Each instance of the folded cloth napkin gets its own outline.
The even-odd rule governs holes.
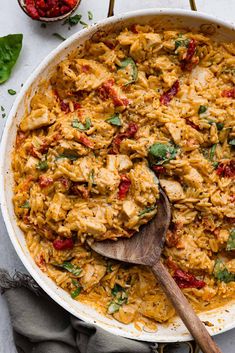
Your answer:
[[[4,270],[0,270],[0,293],[4,293],[7,301],[13,328],[14,337],[16,348],[19,353],[152,353],[154,352],[159,353],[163,352],[165,345],[150,344],[150,343],[132,340],[114,335],[92,324],[85,323],[71,315],[63,309],[44,293],[36,283],[31,276],[17,272],[12,277]],[[190,343],[187,343],[191,352],[196,352]]]

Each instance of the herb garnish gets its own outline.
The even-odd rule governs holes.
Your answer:
[[[144,217],[145,214],[150,212],[154,210],[156,207],[154,204],[153,206],[147,207],[141,211],[140,211],[138,215],[140,218]]]
[[[82,15],[81,14],[77,14],[73,16],[71,16],[64,21],[63,25],[68,24],[71,26],[74,26],[78,24],[78,22],[79,24],[82,17]]]
[[[115,114],[109,118],[105,120],[107,121],[105,122],[107,122],[112,125],[117,126],[122,126],[122,122],[120,118],[120,114],[118,113],[116,114]]]
[[[228,142],[230,144],[228,145],[235,146],[235,138],[233,139]]]
[[[89,20],[93,20],[93,13],[90,11],[88,11],[88,18]]]
[[[229,272],[227,268],[226,268],[224,263],[221,259],[217,259],[215,263],[215,264],[213,272],[216,279],[222,282],[228,283],[234,281],[235,281],[235,276],[233,273]]]
[[[16,91],[12,89],[8,89],[8,93],[11,95],[15,95],[16,93]]]
[[[119,69],[124,69],[130,66],[131,70],[131,80],[128,81],[125,85],[125,86],[131,83],[137,82],[136,81],[138,77],[138,70],[134,60],[130,57],[127,58],[121,61],[120,66],[119,64]]]
[[[125,289],[118,284],[117,285],[116,283],[111,292],[113,297],[114,297],[112,301],[110,303],[108,307],[108,314],[112,314],[118,311],[122,305],[126,303],[128,298],[128,294],[127,294]]]
[[[55,160],[57,160],[65,158],[70,159],[68,160],[74,161],[78,159],[80,157],[77,155],[75,155],[67,153],[63,153],[63,154],[58,155]]]
[[[47,170],[48,169],[48,165],[47,160],[42,160],[44,161],[39,161],[38,166],[37,164],[36,169],[41,170]]]
[[[14,66],[19,56],[22,47],[23,35],[21,34],[11,34],[0,38],[0,84],[8,80],[10,76],[12,69]]]
[[[224,128],[224,123],[216,123],[217,130],[220,131]]]
[[[29,200],[27,200],[24,202],[25,203],[21,205],[20,208],[26,209],[30,209],[30,205]]]
[[[81,274],[82,270],[81,268],[69,262],[65,262],[62,264],[54,264],[54,266],[62,268],[73,274],[75,276],[79,276]]]
[[[203,105],[200,105],[199,110],[198,108],[198,113],[199,115],[205,113],[207,111],[207,107]]]
[[[191,39],[186,38],[188,39],[177,39],[175,42],[175,50],[176,50],[180,47],[185,47],[187,48],[189,44],[190,40]]]
[[[226,250],[231,251],[231,250],[235,250],[235,228],[231,230],[227,243],[226,248]]]
[[[73,291],[71,292],[71,296],[74,300],[80,293],[82,288],[77,280],[73,279],[72,280],[72,284],[76,287],[78,287]]]
[[[178,147],[171,145],[172,144],[154,143],[149,149],[149,156],[150,164],[153,165],[161,165],[168,162],[173,159],[175,159],[176,156],[178,152]]]
[[[217,143],[213,145],[210,150],[209,154],[209,158],[212,162],[213,161],[216,149],[217,145]]]
[[[85,125],[82,123],[77,120],[79,119],[74,119],[72,122],[72,127],[76,128],[82,131],[85,131],[90,129],[91,125],[91,120],[90,118],[86,118]]]
[[[67,39],[60,34],[55,32],[56,33],[51,34],[55,37],[56,37],[61,40],[64,41]]]

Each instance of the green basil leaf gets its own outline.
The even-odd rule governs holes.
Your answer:
[[[130,65],[131,69],[131,80],[126,83],[126,85],[136,82],[136,81],[138,77],[138,70],[134,60],[130,57],[127,58],[121,61],[120,66],[119,64],[119,69],[124,69],[128,66]]]
[[[21,34],[11,34],[0,38],[0,84],[8,80],[10,76],[12,69],[14,66],[19,56],[20,52],[22,48],[23,35]]]
[[[72,122],[72,127],[76,128],[82,131],[86,131],[86,130],[90,129],[91,125],[91,120],[90,118],[86,118],[85,125],[82,123],[77,120],[79,119],[74,119]]]
[[[115,284],[112,290],[111,291],[111,292],[113,296],[116,296],[118,293],[119,292],[123,291],[125,289],[123,287],[116,283]]]
[[[199,115],[205,113],[207,111],[207,107],[203,105],[200,105],[199,110],[198,108],[198,113]]]
[[[41,170],[47,170],[48,169],[48,165],[47,160],[42,160],[44,161],[39,161],[38,166],[37,164],[36,169]]]
[[[71,296],[74,300],[80,293],[82,288],[80,287],[77,288],[73,291],[71,292]]]
[[[81,274],[82,270],[81,268],[77,266],[72,264],[69,262],[65,262],[62,264],[56,264],[55,266],[62,268],[73,274],[73,275],[78,276]]]
[[[109,273],[113,272],[112,263],[108,262],[107,267],[107,273]]]
[[[141,211],[140,211],[138,215],[141,219],[146,213],[148,213],[152,211],[156,208],[155,204],[154,206],[147,207]]]
[[[213,166],[216,170],[218,168],[219,164],[219,162],[213,162]]]
[[[108,314],[112,314],[118,311],[119,311],[120,307],[120,305],[116,303],[112,302],[111,302],[108,307]]]
[[[215,153],[217,145],[218,144],[214,144],[211,148],[209,154],[209,158],[212,162],[215,154]]]
[[[88,11],[88,18],[89,20],[93,20],[93,13],[90,11]]]
[[[128,296],[127,292],[126,291],[123,287],[116,283],[111,291],[111,292],[114,297],[113,303],[114,302],[119,305],[121,305],[127,302]]]
[[[58,33],[53,33],[52,35],[57,38],[63,41],[64,41],[66,40],[67,39],[60,34]]]
[[[226,250],[231,251],[231,250],[235,250],[235,228],[231,230],[227,243]]]
[[[228,283],[234,281],[235,281],[235,275],[228,271],[228,270],[225,266],[224,262],[222,260],[218,259],[217,259],[215,263],[215,264],[214,268],[213,273],[216,279],[222,282]]]
[[[171,161],[169,160],[175,159],[178,152],[178,147],[168,144],[158,143],[154,143],[149,149],[149,159],[151,164],[154,165],[161,165],[165,163]]]
[[[25,203],[21,205],[20,208],[26,209],[30,209],[30,204],[28,199],[27,201],[23,202]]]
[[[77,155],[75,155],[64,153],[56,157],[56,161],[57,160],[61,159],[66,158],[72,161],[74,161],[78,159],[80,157]]]
[[[117,126],[122,126],[122,122],[120,118],[120,114],[118,114],[120,113],[116,114],[106,120],[106,122],[107,122],[112,125]]]
[[[235,68],[233,67],[228,67],[224,68],[221,72],[223,74],[228,74],[235,75]]]
[[[191,39],[186,38],[188,39],[179,39],[175,41],[175,50],[176,50],[180,47],[185,47],[187,48],[189,44],[190,40]]]
[[[71,16],[65,20],[63,24],[69,24],[71,27],[77,25],[79,22],[80,24],[80,21],[82,17],[82,15],[81,14],[77,14],[73,16]]]
[[[230,140],[228,143],[230,144],[228,145],[235,146],[235,139]]]
[[[217,130],[220,131],[224,128],[224,123],[216,123]]]
[[[8,93],[11,95],[15,95],[16,93],[16,91],[12,89],[8,89]]]

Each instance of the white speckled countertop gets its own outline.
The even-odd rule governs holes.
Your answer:
[[[59,23],[51,25],[46,28],[41,28],[39,23],[28,18],[20,9],[16,0],[0,0],[1,4],[0,21],[0,36],[6,35],[12,33],[24,33],[24,42],[22,52],[11,77],[6,83],[0,86],[0,106],[4,106],[7,115],[11,107],[15,97],[8,94],[7,90],[11,88],[19,92],[22,83],[27,79],[29,75],[47,54],[60,43],[60,40],[53,36],[52,33],[57,32],[67,37],[81,28],[79,24],[69,31],[66,26],[63,26]],[[116,4],[115,13],[120,13],[142,8],[159,7],[180,8],[189,9],[189,4],[188,0],[134,0],[130,1],[120,0],[116,0]],[[1,214],[0,215],[0,222],[1,226],[0,235],[0,266],[5,268],[12,272],[16,269],[22,271],[26,271],[14,250],[8,238]],[[216,15],[231,22],[235,22],[235,1],[227,0],[196,0],[198,10]],[[16,353],[13,342],[11,328],[6,304],[4,298],[0,296],[0,353]],[[82,13],[84,22],[89,22],[87,12],[89,9],[94,15],[94,22],[106,17],[109,0],[83,0],[76,13]],[[235,353],[235,329],[220,335],[215,338],[224,353]],[[0,114],[0,136],[4,127],[5,121]],[[176,352],[183,353],[183,347]]]

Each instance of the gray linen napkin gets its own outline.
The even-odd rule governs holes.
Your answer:
[[[0,269],[0,292],[4,294],[7,300],[10,315],[12,323],[15,343],[18,352],[21,353],[145,353],[156,352],[157,345],[150,345],[149,343],[131,340],[111,334],[104,330],[94,325],[86,323],[72,316],[58,305],[43,292],[30,276],[16,272],[12,279],[7,272]]]

